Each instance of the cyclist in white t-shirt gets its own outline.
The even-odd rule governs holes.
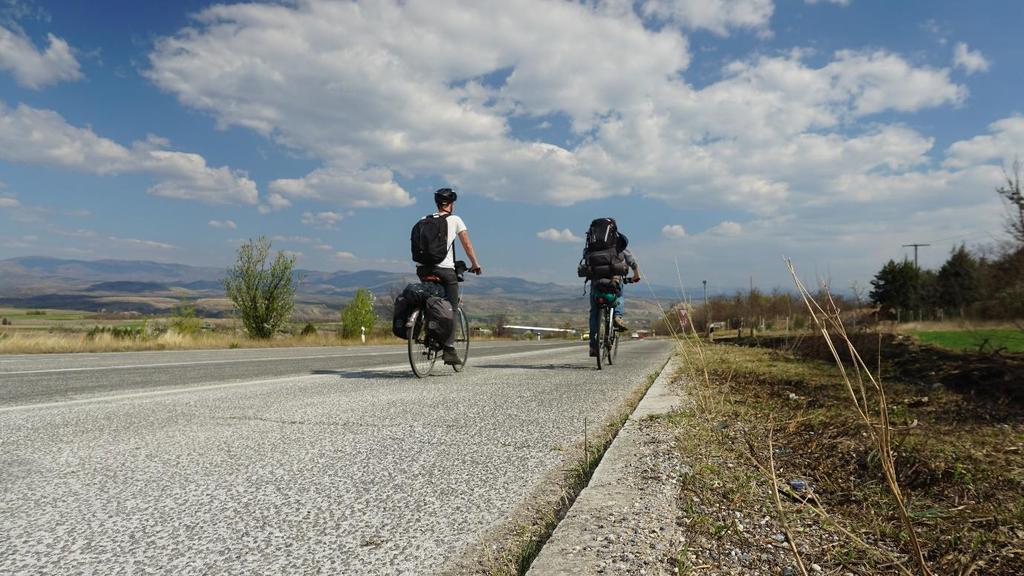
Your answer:
[[[453,214],[457,194],[449,188],[441,188],[435,192],[434,199],[438,210],[433,216],[446,216],[448,252],[444,260],[435,266],[417,266],[417,274],[421,279],[428,275],[435,275],[441,279],[446,291],[446,298],[451,304],[453,309],[459,307],[459,285],[455,270],[454,248],[455,238],[459,239],[470,262],[469,271],[479,275],[482,271],[469,236],[468,230],[464,222],[460,217]],[[452,330],[443,352],[443,361],[447,364],[458,364],[462,362],[454,348],[455,331]]]

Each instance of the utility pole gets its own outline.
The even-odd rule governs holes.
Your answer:
[[[710,335],[710,313],[708,305],[707,292],[707,280],[702,280],[704,297],[705,314],[706,332],[709,337]]]
[[[902,245],[902,247],[914,247],[914,257],[915,267],[919,269],[918,262],[918,247],[927,247],[931,244],[914,243],[916,244],[912,244]]]

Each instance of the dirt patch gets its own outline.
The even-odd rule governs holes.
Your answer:
[[[702,395],[713,400],[692,413],[676,415],[680,451],[693,459],[694,473],[682,500],[690,503],[689,539],[696,545],[680,552],[680,568],[703,574],[730,574],[743,569],[772,574],[799,574],[773,508],[771,482],[759,467],[769,463],[768,437],[771,433],[784,510],[808,572],[843,574],[898,574],[894,559],[916,573],[891,495],[887,491],[876,451],[833,364],[806,359],[811,342],[799,347],[800,357],[784,351],[725,345],[707,347],[711,394]],[[898,476],[928,563],[936,574],[1017,574],[1024,563],[1024,419],[1019,404],[950,386],[943,364],[926,371],[927,362],[944,355],[928,353],[927,358],[892,367],[894,373],[924,374],[930,377],[901,382],[890,375],[886,384]],[[824,518],[798,499],[811,497],[828,512]],[[883,356],[883,364],[900,357],[901,352]],[[702,374],[690,380],[704,387]]]
[[[919,343],[909,336],[887,333],[864,333],[853,334],[851,340],[869,366],[881,362],[883,377],[927,389],[939,385],[973,399],[981,410],[978,416],[999,420],[1024,413],[1024,354],[963,352],[953,351]],[[803,336],[738,338],[730,342],[737,345],[752,346],[785,351],[798,357],[833,362],[832,354],[820,334]],[[843,350],[844,360],[848,360],[848,352]]]

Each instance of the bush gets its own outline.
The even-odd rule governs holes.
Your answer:
[[[314,336],[318,334],[316,327],[311,323],[307,323],[303,328],[300,334],[304,337],[309,336]]]
[[[145,334],[145,328],[141,326],[95,326],[87,332],[86,338],[92,340],[101,335],[109,335],[115,339],[122,340],[140,340],[144,338]]]
[[[27,317],[28,316],[38,316],[45,315],[48,313],[44,310],[30,310],[26,312]]]
[[[170,323],[172,329],[179,334],[191,336],[197,334],[201,331],[203,324],[202,318],[197,317],[195,305],[190,303],[183,303],[176,308]]]
[[[268,267],[271,244],[264,236],[257,241],[250,240],[239,248],[236,263],[228,272],[224,281],[227,297],[232,301],[246,331],[251,338],[268,339],[288,321],[294,308],[294,296],[295,290],[292,273],[296,258],[285,256],[283,252],[278,253],[272,264]]]

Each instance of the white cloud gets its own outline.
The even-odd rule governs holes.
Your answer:
[[[960,42],[955,45],[954,52],[954,67],[961,68],[969,75],[979,72],[989,71],[990,63],[979,50],[970,51],[966,43]]]
[[[270,202],[278,202],[277,198],[287,197],[313,199],[349,207],[358,207],[407,206],[414,202],[411,196],[394,181],[390,170],[379,168],[359,170],[343,170],[328,168],[317,170],[300,179],[280,179],[270,182],[269,189],[274,195]]]
[[[46,50],[40,50],[23,34],[0,25],[0,69],[12,72],[19,85],[36,90],[63,81],[72,81],[82,78],[78,63],[66,41],[51,34],[47,34],[48,44]]]
[[[413,200],[397,181],[435,176],[462,189],[504,200],[564,205],[617,195],[646,195],[675,205],[734,210],[766,219],[829,206],[921,197],[918,183],[930,176],[934,139],[899,122],[900,115],[966,102],[967,88],[950,80],[951,69],[919,66],[900,55],[883,50],[841,50],[812,64],[807,50],[764,54],[724,65],[719,78],[696,88],[686,80],[691,48],[679,29],[699,27],[721,33],[739,29],[766,31],[775,5],[766,0],[543,2],[531,0],[496,2],[390,0],[339,3],[308,0],[300,3],[215,5],[198,15],[195,26],[156,42],[147,76],[188,106],[211,114],[220,126],[243,126],[321,162],[320,167],[301,177],[273,180],[261,210],[268,211],[306,200],[344,208],[408,205]],[[549,121],[570,123],[572,143],[517,139],[511,118],[539,126]],[[331,227],[343,218],[341,213],[308,211],[301,217],[305,225]]]
[[[663,236],[667,238],[676,239],[682,238],[686,236],[686,232],[683,226],[678,224],[673,225],[664,225],[661,231]]]
[[[670,20],[685,28],[695,29],[704,28],[721,35],[726,35],[729,29],[766,29],[774,11],[774,0],[647,0],[642,3],[642,11],[646,16]]]
[[[114,243],[126,246],[160,250],[162,251],[173,250],[177,248],[173,245],[165,243],[147,240],[130,238],[124,238],[113,236],[108,236],[107,240]]]
[[[552,228],[536,233],[538,238],[549,241],[567,243],[579,243],[583,242],[583,239],[573,234],[571,230],[567,229],[560,230]]]
[[[741,224],[731,221],[724,221],[704,232],[707,234],[722,236],[740,236],[743,232],[743,227]]]
[[[347,216],[344,214],[331,211],[317,212],[319,213],[307,212],[303,213],[301,221],[303,225],[314,226],[320,228],[325,228],[329,229],[333,228]]]
[[[823,3],[828,3],[840,5],[844,6],[849,4],[851,0],[804,0],[806,4],[811,4],[811,5]]]
[[[211,228],[234,230],[238,228],[235,222],[231,220],[209,220],[208,224]]]
[[[149,189],[150,194],[181,199],[197,200],[209,203],[232,203],[255,204],[258,198],[256,184],[243,172],[224,167],[214,168],[207,165],[203,157],[196,154],[167,150],[156,147],[157,141],[136,142],[130,149],[96,134],[90,129],[74,127],[56,112],[20,105],[14,110],[0,102],[0,158],[10,161],[57,166],[100,175],[108,175],[126,172],[148,173],[158,178],[158,182]]]
[[[339,260],[353,260],[357,258],[353,253],[346,251],[339,251],[334,254],[335,258]]]
[[[20,202],[15,197],[7,196],[0,196],[0,208],[15,208],[21,206]]]
[[[1018,116],[1011,116],[992,123],[989,127],[989,134],[980,135],[970,139],[953,143],[947,150],[944,167],[961,169],[976,165],[989,163],[996,161],[1007,167],[1019,157],[1024,157],[1024,117]]]

